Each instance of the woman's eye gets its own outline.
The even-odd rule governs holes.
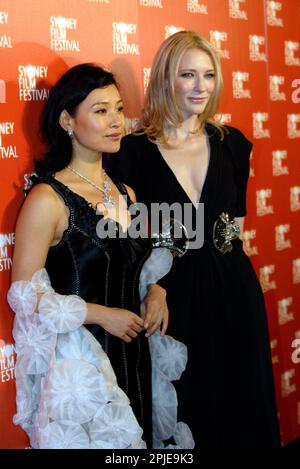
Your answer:
[[[215,74],[213,73],[209,73],[205,75],[206,78],[211,79],[215,77]]]
[[[124,109],[124,106],[122,106],[118,108],[118,112],[119,112],[123,113]]]
[[[184,78],[191,78],[195,75],[191,72],[184,72],[186,73],[182,73],[180,76]]]
[[[94,112],[104,114],[107,112],[106,109],[99,109]]]

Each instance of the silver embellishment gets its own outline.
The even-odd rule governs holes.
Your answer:
[[[189,240],[187,231],[184,225],[176,219],[171,218],[163,224],[162,231],[159,233],[153,233],[151,237],[152,239],[152,247],[165,247],[169,249],[174,257],[181,257],[185,254],[188,249]]]
[[[239,237],[240,233],[240,229],[238,223],[234,220],[230,220],[228,213],[222,212],[218,219],[215,221],[213,229],[213,241],[215,246],[220,252],[224,254],[232,250],[232,245],[231,241]]]
[[[84,176],[72,167],[72,166],[69,165],[66,167],[86,182],[88,183],[103,193],[103,198],[102,202],[105,208],[111,208],[115,207],[116,203],[112,196],[109,193],[112,189],[111,185],[106,174],[104,170],[102,170],[104,178],[103,184],[103,188],[102,188],[98,185]]]

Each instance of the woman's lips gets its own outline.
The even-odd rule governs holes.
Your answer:
[[[189,101],[190,101],[197,104],[200,103],[204,102],[207,98],[208,97],[191,97],[187,99],[189,99]]]
[[[116,133],[108,135],[106,137],[112,140],[119,140],[121,138],[122,134],[120,133]]]

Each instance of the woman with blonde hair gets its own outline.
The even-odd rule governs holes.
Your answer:
[[[181,257],[176,257],[170,272],[158,283],[166,289],[170,314],[169,333],[188,347],[188,365],[176,387],[178,399],[178,419],[186,423],[191,429],[197,448],[270,448],[280,446],[279,431],[276,410],[268,329],[263,294],[251,263],[244,251],[240,237],[246,213],[246,192],[249,173],[249,160],[252,144],[238,129],[214,121],[222,88],[222,75],[219,57],[206,39],[191,31],[180,31],[165,40],[154,58],[139,131],[122,139],[120,154],[112,160],[111,170],[134,189],[139,202],[144,202],[149,209],[156,203],[176,204],[182,208],[183,217],[178,220],[178,210],[167,231],[159,234],[156,244],[172,245],[176,240],[170,238],[171,227],[185,225],[183,230],[190,242],[182,240]]]

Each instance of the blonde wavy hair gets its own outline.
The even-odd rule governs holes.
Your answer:
[[[198,116],[199,124],[197,131],[201,131],[208,121],[219,131],[222,139],[226,129],[221,123],[214,120],[213,118],[218,108],[223,82],[221,67],[219,56],[207,39],[192,31],[179,31],[168,38],[162,43],[156,54],[152,65],[149,83],[146,94],[144,111],[140,122],[140,126],[142,133],[146,133],[150,140],[166,142],[164,132],[165,126],[170,127],[180,127],[183,121],[183,117],[176,103],[175,90],[175,81],[177,76],[180,60],[186,51],[196,48],[208,54],[213,64],[215,75],[215,88],[210,98],[204,111]]]

